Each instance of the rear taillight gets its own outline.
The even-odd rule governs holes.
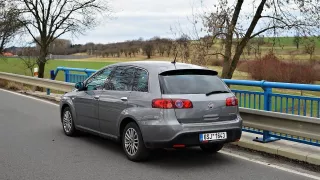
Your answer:
[[[238,104],[238,99],[235,97],[230,97],[226,99],[226,106],[237,106]]]
[[[193,108],[193,105],[191,101],[190,100],[182,99],[154,99],[152,102],[152,107],[154,108],[171,109],[184,109]]]

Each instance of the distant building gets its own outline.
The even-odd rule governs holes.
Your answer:
[[[9,52],[4,52],[3,55],[9,57],[14,56],[14,54]]]

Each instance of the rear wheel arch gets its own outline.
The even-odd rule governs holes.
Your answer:
[[[134,118],[130,117],[124,117],[119,126],[119,135],[120,139],[119,137],[120,141],[122,139],[122,135],[125,128],[127,124],[129,124],[131,122],[135,123],[140,129],[139,125]]]

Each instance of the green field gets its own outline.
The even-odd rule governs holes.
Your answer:
[[[296,46],[293,44],[294,38],[295,37],[279,37],[275,38],[267,37],[263,39],[265,40],[264,41],[268,43],[271,43],[275,42],[275,45],[278,46],[285,46],[283,47],[290,46]],[[314,40],[316,44],[316,47],[319,48],[320,48],[320,39],[316,37],[311,37],[310,39]],[[301,43],[300,45],[302,48],[304,39],[302,36],[301,39]]]
[[[77,61],[57,60],[49,60],[45,67],[45,78],[49,78],[50,74],[50,70],[54,70],[59,66],[71,67],[76,68],[84,68],[95,69],[99,69],[107,65],[114,63],[114,62],[107,61],[109,62],[99,62]],[[8,58],[6,59],[0,59],[0,72],[6,72],[18,74],[26,75],[30,76],[31,74],[29,70],[25,67],[22,61],[22,60],[15,58]],[[59,73],[57,77],[58,80],[63,80],[63,73]]]

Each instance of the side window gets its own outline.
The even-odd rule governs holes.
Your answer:
[[[94,90],[99,90],[103,89],[104,84],[106,80],[109,76],[113,69],[114,68],[110,67],[108,68],[107,68],[103,70],[102,70],[96,74],[88,80],[86,85],[87,87],[87,91]]]
[[[111,79],[106,83],[105,88],[106,90],[123,91],[131,91],[132,89],[132,83],[134,75],[135,68],[129,67],[119,66],[121,67],[117,67]]]
[[[133,91],[146,92],[148,92],[148,79],[149,79],[147,71],[141,69],[137,69],[134,76],[133,87]]]

